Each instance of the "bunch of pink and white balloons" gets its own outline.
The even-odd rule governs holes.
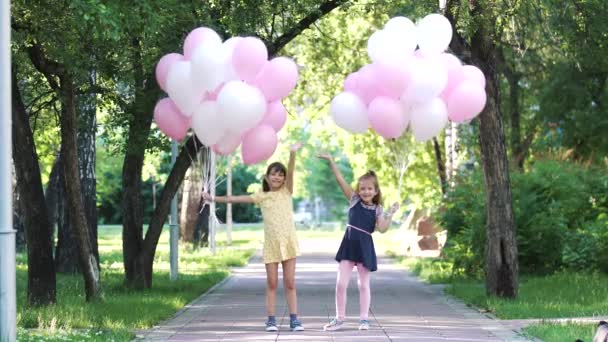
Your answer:
[[[190,32],[184,41],[183,54],[171,53],[162,57],[156,67],[156,78],[159,86],[170,96],[159,101],[154,109],[154,118],[159,129],[172,139],[181,140],[185,137],[190,126],[201,142],[220,155],[232,153],[240,144],[244,163],[254,164],[267,159],[274,153],[278,143],[277,133],[285,125],[287,113],[280,99],[285,97],[295,88],[298,76],[297,66],[291,59],[279,57],[269,60],[266,46],[260,39],[253,37],[233,37],[223,42],[218,34],[210,28],[200,27]]]
[[[387,22],[383,29],[373,33],[367,43],[367,51],[372,61],[357,71],[348,75],[344,82],[344,91],[333,98],[330,108],[331,115],[338,126],[353,133],[365,133],[370,126],[380,135],[386,138],[397,138],[403,134],[409,126],[416,140],[421,141],[429,140],[440,133],[449,120],[460,123],[470,120],[482,111],[486,103],[485,80],[483,72],[475,66],[462,64],[456,56],[444,52],[448,47],[452,37],[452,27],[448,19],[439,14],[429,14],[415,25],[410,19],[403,17],[394,17]]]

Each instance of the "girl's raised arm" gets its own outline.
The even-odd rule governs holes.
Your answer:
[[[221,203],[254,203],[254,201],[252,197],[248,195],[234,196],[212,196],[205,192],[202,195],[204,200],[207,201]]]
[[[290,146],[290,155],[287,169],[286,182],[287,189],[288,189],[290,193],[293,193],[293,178],[295,166],[295,156],[297,151],[301,148],[303,144],[300,142],[294,144]]]
[[[331,169],[335,176],[338,183],[344,194],[349,201],[351,199],[354,192],[352,188],[344,179],[341,173],[336,164],[333,160],[332,156],[328,154],[319,154],[317,158],[323,159],[329,161]]]

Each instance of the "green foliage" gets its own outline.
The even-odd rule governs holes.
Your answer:
[[[602,244],[608,234],[606,215],[607,209],[608,177],[603,171],[570,163],[547,160],[537,162],[528,173],[512,173],[512,181],[514,212],[517,228],[517,238],[520,270],[525,273],[543,274],[553,272],[561,268],[576,269],[605,269],[606,265]],[[440,215],[440,220],[444,228],[448,229],[448,239],[444,251],[447,258],[453,262],[455,272],[480,277],[483,273],[485,237],[485,198],[482,180],[478,171],[460,180],[457,186],[449,192],[445,202],[445,209]]]

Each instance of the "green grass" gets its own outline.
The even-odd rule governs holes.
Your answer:
[[[259,236],[264,236],[259,227],[236,228],[233,234],[233,246],[227,247],[223,236],[218,232],[218,246],[216,255],[211,255],[207,248],[194,249],[189,245],[181,244],[179,251],[179,278],[176,282],[169,279],[169,260],[168,233],[166,229],[161,237],[155,258],[152,289],[141,291],[126,289],[123,285],[122,243],[120,227],[104,226],[99,229],[99,247],[102,272],[102,282],[103,298],[100,302],[86,303],[84,299],[84,289],[82,276],[57,274],[57,304],[39,308],[26,307],[27,283],[27,264],[26,255],[18,254],[17,277],[18,306],[17,321],[20,341],[40,340],[51,341],[128,341],[133,337],[132,330],[150,328],[157,322],[169,318],[177,311],[228,275],[230,266],[244,266],[260,242]]]
[[[479,280],[453,278],[450,264],[439,259],[404,258],[392,254],[400,263],[424,280],[431,283],[447,283],[446,292],[466,302],[491,313],[502,319],[533,319],[552,318],[605,317],[608,313],[608,275],[601,273],[564,272],[546,276],[524,276],[520,277],[519,296],[513,300],[487,296],[485,292],[485,284]],[[575,341],[578,337],[584,341],[591,341],[597,325],[591,324],[563,323],[565,324],[543,323],[532,325],[524,329],[524,333],[548,342]]]
[[[608,275],[599,273],[591,274],[566,272],[548,276],[537,276],[521,277],[518,297],[514,300],[502,299],[495,297],[488,297],[485,293],[485,287],[483,283],[478,281],[455,281],[447,288],[447,292],[461,299],[478,307],[486,309],[502,319],[551,318],[586,317],[604,315],[608,314]]]
[[[576,339],[580,339],[585,342],[591,342],[595,333],[597,326],[596,324],[535,324],[524,329],[524,333],[538,338],[545,342],[554,342],[575,341]]]

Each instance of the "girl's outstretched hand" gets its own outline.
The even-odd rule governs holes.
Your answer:
[[[290,152],[297,152],[303,145],[303,143],[302,142],[298,142],[293,144],[290,146]]]
[[[390,207],[389,211],[390,215],[393,215],[399,208],[399,204],[396,202]]]
[[[330,154],[326,153],[319,153],[321,154],[317,154],[317,157],[321,159],[327,160],[328,161],[332,161],[333,159],[333,158]]]
[[[207,202],[213,202],[213,196],[212,196],[208,193],[207,192],[203,192],[202,194],[202,198]]]

